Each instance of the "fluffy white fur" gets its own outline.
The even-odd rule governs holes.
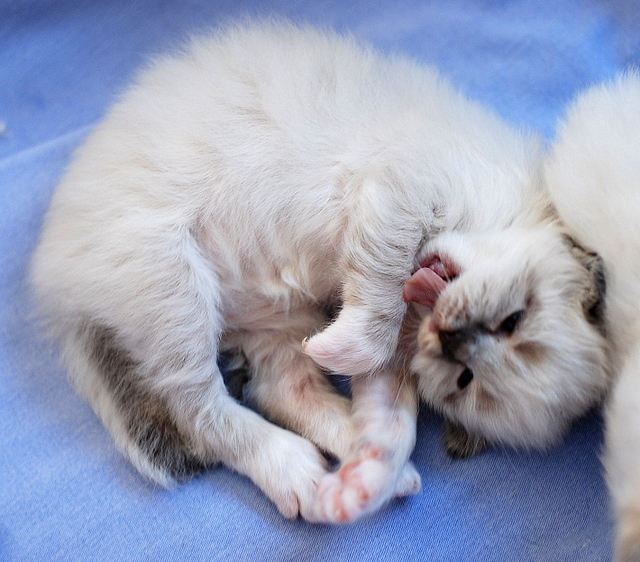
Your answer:
[[[616,560],[628,562],[640,560],[640,74],[631,72],[620,77],[614,82],[595,87],[583,94],[570,109],[566,120],[561,129],[546,171],[548,184],[561,216],[574,231],[583,243],[595,249],[603,258],[607,272],[606,329],[613,347],[612,364],[615,382],[606,413],[606,453],[604,458],[617,521],[617,549]]]
[[[397,348],[406,311],[402,287],[431,252],[449,252],[462,273],[440,296],[434,314],[423,321],[418,358],[413,362],[425,398],[453,416],[497,439],[541,444],[556,436],[557,425],[590,405],[582,391],[568,392],[561,379],[572,368],[591,390],[599,387],[602,348],[597,329],[586,321],[581,302],[592,280],[555,224],[539,182],[539,141],[518,133],[450,87],[435,72],[398,57],[385,57],[337,35],[282,24],[236,26],[209,38],[196,40],[184,51],[156,62],[118,102],[83,145],[55,194],[33,264],[34,290],[73,379],[139,472],[164,485],[219,461],[251,478],[289,518],[300,514],[310,521],[349,521],[376,509],[391,496],[416,492],[421,480],[407,460],[415,441],[416,391],[405,358],[416,345],[415,310],[409,316]],[[455,389],[460,363],[445,360],[428,338],[430,326],[455,330],[462,315],[442,313],[449,300],[489,324],[527,305],[523,329],[531,349],[519,354],[512,338],[494,337],[466,393]],[[254,407],[275,425],[229,397],[216,364],[217,353],[228,349],[244,354],[251,369],[247,392]],[[352,403],[333,391],[319,366],[352,376]],[[493,385],[512,391],[503,402],[496,397],[492,412],[481,408],[479,395],[493,393]],[[316,446],[343,461],[339,470],[329,473]],[[338,318],[327,326],[326,307],[339,306]]]

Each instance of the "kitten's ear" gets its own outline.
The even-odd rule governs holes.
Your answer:
[[[585,288],[582,300],[583,310],[588,321],[597,326],[602,330],[604,329],[604,302],[606,290],[606,280],[604,263],[601,257],[597,253],[586,248],[581,245],[571,236],[567,234],[562,234],[569,247],[571,252],[574,257],[589,273],[590,281],[589,285]]]

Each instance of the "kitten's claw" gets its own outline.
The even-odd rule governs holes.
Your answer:
[[[393,496],[402,496],[416,493],[420,488],[420,478],[417,472],[409,463],[397,474],[398,470],[390,458],[390,451],[386,448],[364,443],[358,448],[353,459],[343,465],[337,472],[326,475],[320,483],[318,491],[318,519],[330,523],[347,523],[374,512]]]

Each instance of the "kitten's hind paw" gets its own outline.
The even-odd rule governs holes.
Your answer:
[[[399,471],[389,458],[390,453],[386,448],[365,444],[358,448],[353,459],[343,465],[337,472],[328,474],[321,480],[318,492],[318,519],[328,523],[347,523],[374,512],[393,496],[401,496],[417,493],[420,488],[420,478],[416,470],[409,464]]]
[[[256,483],[275,505],[280,513],[287,519],[294,519],[301,517],[310,522],[321,522],[317,515],[316,502],[318,487],[328,473],[325,459],[309,441],[295,434],[279,428],[275,428],[265,441],[267,445],[259,449],[250,459],[250,463],[242,467],[232,467],[249,476]]]
[[[403,469],[395,486],[394,497],[398,498],[415,495],[419,493],[421,489],[421,477],[412,463],[408,460]]]

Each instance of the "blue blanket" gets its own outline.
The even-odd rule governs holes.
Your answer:
[[[40,339],[33,318],[24,276],[51,193],[73,150],[149,56],[171,49],[186,37],[238,16],[276,14],[349,31],[387,51],[403,51],[423,62],[436,64],[457,86],[516,125],[539,131],[551,140],[564,107],[576,92],[640,60],[640,7],[636,0],[397,0],[390,2],[359,0],[217,0],[0,0],[0,429],[0,560],[41,561],[201,560],[530,561],[603,561],[611,559],[612,521],[601,464],[602,420],[598,410],[577,423],[564,444],[546,453],[494,449],[466,462],[447,459],[440,441],[440,418],[425,409],[420,415],[414,462],[424,481],[421,495],[396,501],[371,518],[341,528],[286,521],[247,479],[220,467],[171,491],[156,488],[143,481],[119,453],[87,405],[75,395],[58,363],[57,352]]]

